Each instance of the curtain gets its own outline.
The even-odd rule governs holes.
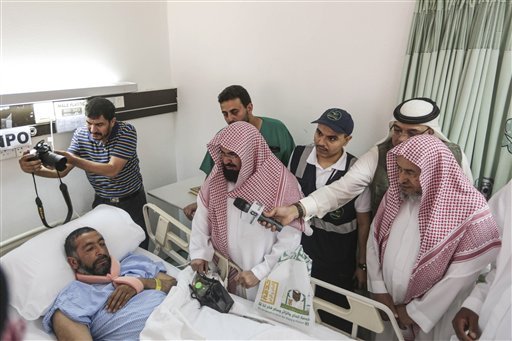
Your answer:
[[[414,97],[428,97],[436,101],[441,110],[440,122],[444,134],[453,142],[459,144],[469,159],[475,181],[475,185],[487,197],[507,183],[512,177],[512,55],[511,51],[512,39],[512,0],[449,0],[445,1],[417,0],[401,82],[400,96],[402,100]]]

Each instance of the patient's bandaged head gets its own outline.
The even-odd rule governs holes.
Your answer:
[[[188,285],[191,289],[191,297],[197,299],[201,306],[207,306],[222,313],[228,313],[234,303],[234,302],[228,292],[218,280],[210,278],[203,274],[196,273],[192,283]]]

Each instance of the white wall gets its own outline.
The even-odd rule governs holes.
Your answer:
[[[1,39],[2,43],[1,84],[3,89],[41,89],[58,87],[68,82],[72,85],[82,82],[121,81],[137,82],[140,91],[174,87],[171,81],[169,50],[166,3],[100,2],[23,3],[1,2]],[[146,190],[176,181],[174,138],[175,113],[130,120],[138,132],[138,151]],[[20,171],[16,158],[0,162],[1,241],[41,225],[34,202],[35,196],[31,176]],[[56,221],[65,218],[65,205],[58,188],[58,180],[37,178],[39,194],[44,204],[48,222]],[[94,194],[82,170],[76,169],[63,180],[68,185],[75,211],[81,214],[89,210]],[[56,134],[56,148],[67,149],[72,133]]]
[[[415,2],[390,2],[384,1],[354,2],[286,2],[172,3],[168,4],[170,35],[172,78],[179,90],[179,114],[177,118],[177,165],[178,179],[201,174],[198,167],[205,151],[205,146],[217,130],[225,126],[216,97],[223,88],[232,84],[240,84],[247,88],[253,100],[256,115],[276,117],[286,124],[298,144],[305,144],[312,141],[315,126],[309,123],[330,107],[340,107],[349,111],[355,119],[355,129],[348,150],[358,156],[386,134],[387,123],[397,102],[400,77]]]
[[[139,134],[139,153],[146,190],[182,179],[201,174],[198,167],[205,151],[205,145],[224,124],[216,98],[223,88],[231,84],[241,84],[248,89],[253,99],[256,114],[279,118],[288,126],[297,143],[304,144],[311,142],[315,126],[309,123],[329,107],[343,107],[353,115],[355,122],[354,137],[348,148],[351,153],[360,154],[385,135],[387,122],[396,103],[405,50],[415,2],[389,2],[382,0],[370,2],[250,2],[212,3],[156,2],[61,2],[1,3],[2,55],[0,86],[11,84],[39,88],[72,79],[86,80],[133,81],[143,90],[178,87],[178,114],[168,114],[133,120]],[[34,202],[34,191],[30,175],[21,172],[15,159],[0,162],[1,241],[40,225]],[[76,212],[82,213],[90,209],[93,193],[82,171],[74,170],[65,180],[69,187]],[[57,220],[65,215],[56,180],[38,178],[38,183],[49,221]],[[59,134],[56,138],[56,147],[65,149],[72,134]]]

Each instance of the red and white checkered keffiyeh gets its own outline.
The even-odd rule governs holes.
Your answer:
[[[421,171],[419,179],[422,191],[418,220],[420,236],[420,249],[411,275],[404,303],[410,302],[413,298],[420,297],[441,279],[452,262],[463,262],[474,258],[501,244],[497,225],[491,214],[485,198],[472,186],[448,148],[436,137],[426,134],[410,138],[390,150],[387,155],[387,164],[389,183],[389,188],[376,214],[374,222],[374,234],[378,247],[380,261],[382,265],[385,250],[391,227],[402,203],[398,179],[397,156],[402,156],[419,167]]]
[[[257,202],[264,205],[266,209],[279,206],[286,206],[298,201],[303,197],[296,179],[271,151],[263,137],[255,127],[246,122],[236,122],[229,125],[219,132],[208,144],[208,150],[215,163],[214,167],[202,186],[199,195],[203,203],[208,209],[208,222],[211,234],[211,238],[215,249],[228,258],[227,221],[227,198],[234,198],[239,197],[250,203]],[[236,153],[241,158],[241,169],[234,190],[228,192],[228,184],[223,173],[220,152],[220,146]],[[303,221],[296,220],[289,224],[303,232],[305,228]]]

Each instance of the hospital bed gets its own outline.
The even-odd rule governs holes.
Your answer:
[[[336,329],[336,332],[346,335],[357,340],[359,326],[378,334],[383,332],[385,328],[391,328],[399,341],[403,339],[398,324],[391,311],[386,305],[368,298],[330,284],[312,277],[311,282],[314,292],[318,286],[345,296],[351,308],[344,309],[320,298],[314,296],[313,303],[317,325],[331,329],[335,329],[321,320],[319,311],[324,311],[337,316],[352,323],[352,330],[348,334],[343,331]],[[191,230],[178,220],[167,213],[154,204],[145,204],[143,211],[150,238],[156,246],[154,250],[155,254],[163,253],[179,264],[188,264],[188,260],[182,255],[188,252],[188,248]],[[231,267],[240,270],[237,265],[227,260],[220,253],[214,252],[219,259],[218,265],[222,279],[226,277]],[[382,319],[379,311],[386,315],[389,321],[385,324]]]
[[[88,226],[95,228],[104,236],[111,255],[121,259],[130,252],[143,254],[154,260],[163,261],[170,275],[179,279],[178,285],[172,289],[162,304],[153,312],[141,334],[141,339],[159,340],[164,339],[353,339],[357,334],[345,335],[326,326],[319,320],[311,332],[306,333],[260,316],[252,307],[252,302],[236,296],[233,311],[237,314],[222,314],[206,307],[200,308],[198,301],[191,298],[188,284],[193,274],[189,266],[182,270],[159,257],[137,247],[144,238],[143,230],[134,223],[126,212],[112,206],[100,205],[87,214],[64,225],[45,231],[3,256],[0,261],[9,283],[10,295],[10,318],[19,318],[25,320],[27,324],[25,340],[55,340],[54,335],[46,334],[42,327],[42,317],[59,292],[75,278],[66,261],[63,249],[64,238],[73,230],[79,227]],[[188,261],[181,250],[187,251],[190,231],[187,227],[152,204],[148,204],[144,209],[151,237],[157,246],[156,252],[162,252],[176,264],[185,265]],[[356,295],[353,300],[349,297],[356,294],[346,292],[353,307],[345,310],[315,298],[313,308],[332,312],[354,323],[357,331],[357,325],[379,332],[384,327],[375,307],[381,308],[375,302]],[[329,287],[329,284],[313,279],[312,285]],[[224,271],[235,265],[224,259]],[[334,287],[335,291],[345,294],[342,289]]]

